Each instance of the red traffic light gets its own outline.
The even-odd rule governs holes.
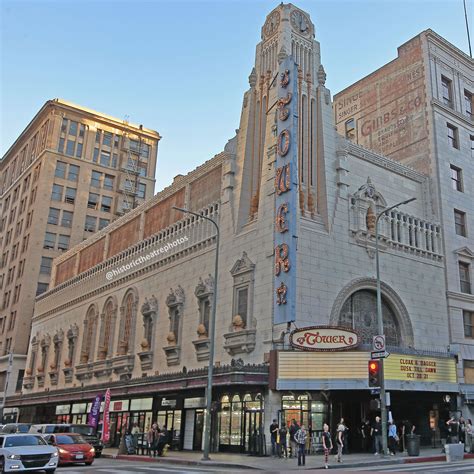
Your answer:
[[[380,365],[380,361],[376,360],[370,360],[368,364],[368,383],[369,387],[380,387],[381,369]]]

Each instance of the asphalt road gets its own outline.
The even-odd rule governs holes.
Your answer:
[[[214,467],[182,466],[162,463],[158,464],[147,462],[135,462],[100,458],[96,460],[92,466],[80,466],[82,465],[60,467],[56,474],[136,474],[145,473],[149,474],[158,473],[181,474],[212,473],[218,472],[228,474],[250,474],[253,470],[231,470],[220,467]],[[401,473],[430,474],[435,473],[470,474],[474,474],[474,460],[463,460],[465,461],[447,464],[446,462],[422,463],[377,467],[349,468],[331,466],[330,470],[334,470],[339,474],[352,472],[367,473]],[[284,471],[257,471],[262,473],[293,472],[302,471],[306,473],[311,472],[321,472],[321,469],[299,469],[295,466],[290,472],[287,467]]]

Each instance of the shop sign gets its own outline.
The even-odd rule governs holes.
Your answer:
[[[201,408],[206,406],[206,402],[205,397],[197,397],[193,398],[188,398],[184,400],[184,408]]]
[[[177,407],[176,406],[176,399],[169,399],[163,398],[161,401],[161,406]]]
[[[307,351],[339,351],[351,349],[357,347],[360,343],[360,337],[355,331],[345,328],[326,326],[314,326],[295,330],[290,335],[290,344],[295,348]]]

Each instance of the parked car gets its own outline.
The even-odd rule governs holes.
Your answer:
[[[57,433],[67,433],[72,432],[81,434],[86,441],[94,447],[95,451],[95,457],[97,458],[101,456],[104,445],[97,435],[94,427],[84,424],[35,424],[30,427],[30,433],[52,434]]]
[[[42,436],[33,434],[0,434],[0,472],[10,472],[33,471],[43,470],[49,473],[54,473],[58,465],[59,458],[58,449],[52,446],[48,445]]]
[[[70,424],[70,431],[72,432],[81,434],[84,439],[95,448],[95,457],[97,458],[101,457],[104,446],[103,442],[99,438],[96,433],[96,429],[94,427],[84,424]]]
[[[31,424],[21,423],[8,423],[10,424],[6,424],[1,428],[0,433],[10,434],[19,433],[28,433],[30,428]]]
[[[90,466],[94,460],[95,450],[80,434],[74,433],[59,433],[55,434],[45,435],[44,438],[47,443],[58,448],[59,454],[59,465],[83,463]]]

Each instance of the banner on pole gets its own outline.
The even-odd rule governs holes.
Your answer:
[[[110,437],[110,400],[111,398],[110,389],[107,389],[105,395],[104,402],[103,423],[102,436],[102,440],[105,444],[109,441]]]
[[[92,402],[91,408],[89,413],[88,415],[87,424],[90,426],[94,426],[92,427],[97,428],[99,420],[100,414],[100,409],[103,396],[102,392],[101,394],[96,395],[96,396]]]

